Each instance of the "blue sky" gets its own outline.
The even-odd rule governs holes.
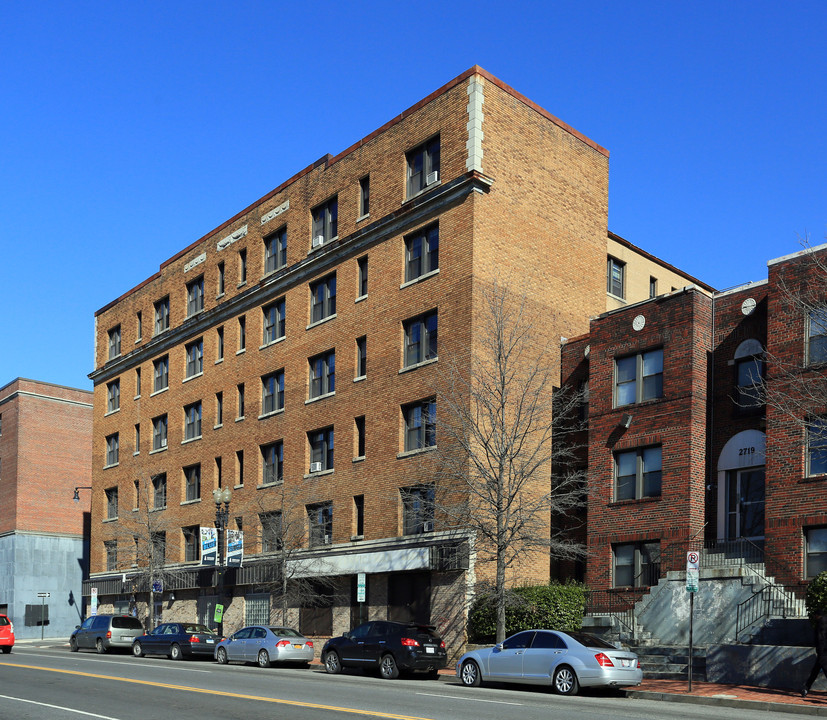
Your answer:
[[[336,154],[476,63],[611,151],[608,229],[720,289],[766,277],[766,260],[800,250],[800,238],[808,233],[813,244],[824,242],[827,219],[827,5],[823,2],[488,2],[316,2],[307,4],[267,2],[28,2],[9,0],[0,6],[0,259],[0,386],[18,376],[91,389],[95,311],[157,271],[161,263],[326,153]]]

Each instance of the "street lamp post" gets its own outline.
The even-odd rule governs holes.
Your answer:
[[[215,525],[217,530],[218,539],[218,599],[217,604],[222,605],[221,619],[218,623],[218,629],[219,635],[223,636],[223,612],[224,590],[225,548],[224,537],[229,518],[229,507],[232,496],[232,492],[229,487],[222,489],[217,489],[213,491],[213,497],[216,507]]]

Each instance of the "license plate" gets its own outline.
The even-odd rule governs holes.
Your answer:
[[[213,639],[209,639],[209,637],[206,641],[207,644],[214,644],[215,640]]]
[[[292,646],[296,649],[302,649],[303,647],[303,645],[301,644],[295,644]]]
[[[621,660],[622,663],[622,667],[631,667],[632,665],[632,660],[624,659]]]
[[[134,637],[130,636],[121,636],[121,640],[124,641],[130,641],[134,640]]]
[[[427,654],[432,654],[435,652],[435,648],[431,646],[425,646],[426,655]]]

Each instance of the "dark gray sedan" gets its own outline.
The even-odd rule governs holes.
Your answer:
[[[221,665],[232,661],[257,663],[261,667],[269,667],[273,663],[291,663],[306,666],[314,659],[314,643],[292,628],[280,626],[250,626],[241,629],[218,644],[215,649],[215,658]]]
[[[590,634],[581,632],[567,632],[538,629],[518,633],[491,648],[472,651],[462,656],[457,664],[457,675],[465,686],[477,686],[484,681],[497,681],[551,686],[556,693],[567,695],[576,694],[580,688],[597,686],[620,687],[640,685],[642,681],[642,672],[637,655],[630,651],[620,649]]]
[[[220,638],[208,627],[204,625],[191,623],[163,623],[150,632],[135,639],[132,644],[132,652],[137,658],[146,655],[165,655],[174,660],[179,660],[185,657],[198,656],[204,656],[213,657],[215,648]]]

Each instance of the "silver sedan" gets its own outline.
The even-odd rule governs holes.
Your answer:
[[[269,667],[273,663],[292,663],[306,666],[314,659],[314,643],[292,628],[279,626],[249,626],[243,628],[219,643],[215,649],[215,658],[221,665],[232,661],[257,663],[261,667]]]
[[[580,688],[597,686],[620,687],[640,685],[642,681],[642,671],[636,654],[616,647],[590,634],[581,632],[567,632],[538,629],[518,633],[493,647],[469,652],[462,656],[457,664],[457,675],[464,686],[477,686],[484,681],[493,681],[545,685],[550,685],[556,693],[567,695],[576,694]]]

